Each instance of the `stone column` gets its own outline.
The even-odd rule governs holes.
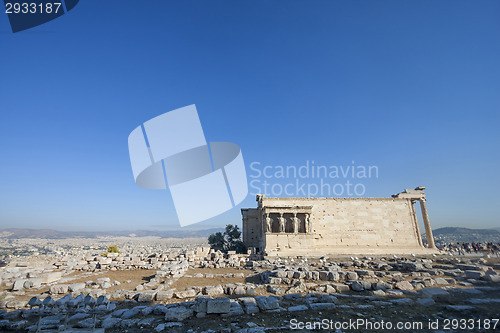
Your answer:
[[[425,228],[428,247],[434,249],[436,248],[429,219],[425,203],[425,199],[419,199],[421,210],[422,215]]]
[[[417,240],[419,244],[419,245],[423,247],[422,239],[421,234],[419,228],[417,217],[415,209],[415,200],[411,200],[410,208],[413,220],[415,225]]]

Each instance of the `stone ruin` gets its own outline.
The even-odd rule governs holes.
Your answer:
[[[289,197],[275,198],[257,195],[258,208],[242,209],[243,242],[255,252],[271,256],[322,256],[328,254],[390,254],[435,253],[436,249],[433,238],[425,201],[424,187],[408,189],[389,198],[293,198]],[[414,204],[419,201],[428,242],[427,246],[423,244]]]
[[[0,312],[0,330],[23,331],[72,331],[81,330],[101,332],[107,330],[194,332],[263,332],[269,329],[277,331],[289,329],[278,318],[298,318],[309,313],[356,317],[361,313],[375,313],[389,309],[402,310],[402,319],[420,313],[426,318],[449,318],[459,314],[480,320],[497,315],[494,309],[500,302],[500,266],[484,259],[435,258],[369,257],[332,260],[326,257],[316,260],[282,258],[254,260],[251,255],[226,254],[210,251],[203,254],[180,255],[163,264],[151,283],[145,283],[142,289],[128,292],[126,300],[116,300],[106,289],[107,279],[96,279],[100,287],[77,289],[52,281],[50,293],[31,298],[28,302],[9,297],[0,300],[0,308],[8,307]],[[190,268],[214,268],[232,267],[239,270],[238,277],[245,277],[245,283],[212,284],[213,272],[201,273],[191,276],[186,274]],[[205,286],[191,286],[183,290],[169,289],[169,281],[180,278],[203,277]],[[198,325],[210,322],[217,330]]]

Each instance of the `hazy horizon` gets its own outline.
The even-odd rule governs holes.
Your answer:
[[[144,231],[147,232],[193,232],[217,230],[224,230],[225,226],[201,227],[196,228],[191,226],[181,227],[168,227],[159,226],[155,227],[138,229],[111,229],[93,230],[89,230],[73,228],[57,228],[59,229],[51,228],[24,228],[20,227],[0,228],[0,232],[8,230],[13,230],[17,229],[22,230],[31,230],[35,231],[42,230],[50,230],[58,232],[72,232],[79,233],[77,232],[88,233],[131,233]],[[445,228],[462,228],[474,230],[496,230],[500,231],[500,227],[492,227],[488,228],[470,227],[444,226],[446,227],[433,227],[433,231],[434,230]],[[237,225],[241,232],[241,224],[237,224]],[[425,234],[424,229],[421,233]]]

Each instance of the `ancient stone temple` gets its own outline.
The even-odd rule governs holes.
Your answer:
[[[243,231],[243,240],[246,245],[256,251],[272,256],[277,254],[281,256],[321,256],[329,254],[392,254],[431,253],[436,251],[426,208],[424,187],[408,189],[389,198],[293,198],[289,197],[275,198],[257,195],[258,208],[242,209]],[[428,243],[424,245],[420,233],[415,206],[416,201],[419,202]]]

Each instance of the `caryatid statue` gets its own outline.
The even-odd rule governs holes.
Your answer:
[[[294,229],[294,233],[298,233],[299,231],[299,227],[300,219],[298,218],[296,213],[294,213],[294,217],[292,218]]]
[[[278,218],[279,224],[279,228],[281,233],[284,233],[285,231],[286,220],[283,216],[283,214],[280,214],[280,217]]]
[[[312,233],[312,224],[309,217],[309,214],[305,214],[305,225],[307,233]]]
[[[266,229],[268,233],[271,233],[272,231],[272,226],[273,220],[267,213],[266,216],[266,220],[265,218],[266,224]]]

